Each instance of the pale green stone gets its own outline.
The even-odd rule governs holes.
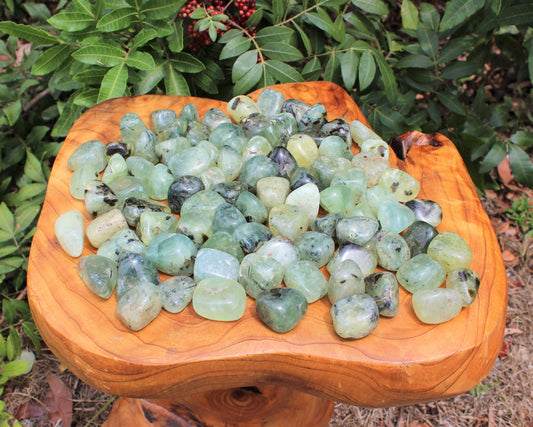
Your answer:
[[[359,245],[363,245],[371,239],[379,229],[379,223],[375,219],[361,216],[354,217],[348,217],[340,220],[337,224],[335,230],[336,241],[341,245],[348,243],[351,243]]]
[[[102,175],[102,182],[108,185],[119,178],[123,177],[128,175],[128,167],[126,161],[123,156],[117,153],[110,157],[108,161],[108,164]]]
[[[99,178],[99,174],[95,170],[93,164],[87,164],[86,166],[82,166],[74,171],[70,178],[69,185],[69,191],[72,197],[79,200],[84,200],[85,196],[85,189],[88,183]]]
[[[329,214],[316,218],[310,225],[312,231],[317,231],[328,235],[333,238],[335,238],[335,231],[336,225],[340,220],[344,218],[344,214],[340,213],[335,213],[333,214]]]
[[[388,232],[378,238],[375,244],[375,249],[378,260],[378,265],[388,270],[395,271],[397,270],[408,261],[411,256],[409,247],[403,237],[396,233],[392,232]]]
[[[394,274],[392,272],[382,271],[371,274],[364,279],[366,294],[372,296],[376,302],[380,316],[393,317],[398,313],[399,307],[399,286]]]
[[[374,272],[377,266],[377,257],[375,253],[368,248],[353,244],[347,244],[339,247],[335,252],[331,260],[327,265],[327,269],[330,274],[336,270],[343,261],[347,260],[351,260],[357,263],[364,277],[365,277]]]
[[[93,247],[98,248],[108,239],[120,230],[128,228],[128,225],[122,213],[119,209],[115,208],[102,214],[89,223],[85,231],[87,237]]]
[[[298,235],[303,234],[308,229],[308,215],[304,210],[297,206],[283,204],[272,206],[269,215],[269,226],[274,236],[280,235],[285,236],[294,241]]]
[[[219,205],[215,211],[212,221],[212,227],[214,232],[221,231],[226,231],[232,233],[239,225],[247,223],[243,214],[236,207],[228,203],[224,203]]]
[[[199,177],[204,185],[205,189],[211,189],[218,184],[226,182],[226,178],[223,171],[219,167],[213,166],[200,173]]]
[[[300,260],[308,260],[314,263],[319,268],[325,266],[331,259],[335,250],[335,242],[329,235],[314,231],[308,231],[297,237],[295,244],[300,256]]]
[[[164,233],[153,237],[146,249],[145,254],[146,258],[152,262],[157,269],[164,273],[171,275],[190,275],[193,271],[193,267],[197,253],[196,245],[187,236],[177,233]]]
[[[353,167],[351,163],[348,159],[341,157],[325,157],[321,156],[312,161],[310,167],[311,172],[319,179],[323,187],[327,187],[331,185],[331,181],[335,175],[349,170]]]
[[[228,146],[235,149],[239,146],[239,153],[246,138],[244,132],[242,128],[235,124],[230,122],[226,122],[219,125],[214,129],[209,136],[209,142],[215,146],[216,148],[220,149],[224,146]]]
[[[143,283],[150,283],[157,286],[159,282],[159,274],[156,267],[154,265],[147,257],[141,254],[129,253],[125,253],[119,258],[116,292],[117,299],[119,300],[131,289]]]
[[[266,116],[277,114],[281,112],[281,108],[285,100],[285,96],[280,92],[276,90],[268,88],[264,88],[260,93],[256,103],[262,113]]]
[[[141,213],[137,226],[137,233],[144,244],[148,245],[155,236],[165,233],[173,233],[176,231],[178,224],[178,219],[170,213],[162,212],[145,211]]]
[[[214,191],[210,190],[201,190],[191,196],[184,201],[181,210],[181,215],[194,214],[198,214],[205,215],[212,220],[217,207],[225,202],[224,198]]]
[[[142,329],[152,322],[159,314],[163,305],[163,298],[159,287],[150,283],[143,282],[128,291],[118,300],[116,311],[118,317],[122,323],[132,330],[137,331]]]
[[[319,157],[319,151],[315,141],[308,135],[299,133],[290,137],[287,143],[287,149],[295,159],[299,167],[303,167],[310,169],[312,162]]]
[[[243,95],[238,95],[230,100],[227,105],[227,109],[229,114],[234,121],[238,123],[244,118],[248,116],[253,113],[260,113],[260,109],[257,105],[252,99],[247,96]]]
[[[220,150],[214,145],[208,141],[206,140],[202,140],[197,143],[196,147],[203,149],[208,154],[209,158],[209,164],[211,165],[215,165],[219,156]]]
[[[149,121],[150,128],[156,133],[160,133],[164,129],[170,125],[177,119],[177,115],[175,111],[168,109],[158,110],[154,111],[150,114]]]
[[[392,192],[389,188],[377,185],[367,189],[362,195],[359,200],[359,203],[363,203],[367,205],[371,210],[376,217],[377,217],[381,204],[386,200],[392,201],[396,202],[396,199]]]
[[[333,304],[339,300],[352,295],[365,293],[365,283],[362,272],[356,262],[348,259],[340,263],[338,267],[330,276],[328,283],[328,297],[331,303]]]
[[[480,284],[480,278],[476,272],[467,268],[459,268],[449,272],[446,282],[446,288],[455,289],[460,293],[462,301],[462,306],[465,307],[473,303],[477,295]]]
[[[127,198],[133,197],[137,198],[142,199],[148,198],[148,196],[145,185],[138,179],[132,176],[126,176],[121,178],[120,178],[110,184],[109,186],[113,192],[119,199],[119,206],[122,206]]]
[[[175,137],[162,141],[158,142],[155,146],[155,152],[158,157],[163,164],[167,165],[171,157],[178,152],[191,147],[190,142],[184,137]]]
[[[203,118],[201,122],[207,126],[210,131],[212,131],[220,125],[224,123],[231,123],[231,118],[223,111],[217,108],[211,108],[206,111]]]
[[[106,257],[95,255],[86,255],[79,260],[78,265],[78,273],[84,282],[90,290],[102,298],[107,299],[111,296],[116,286],[118,273],[117,266],[115,262]]]
[[[87,210],[91,215],[96,216],[117,207],[118,203],[118,198],[106,184],[98,180],[94,180],[87,183],[85,189],[85,205]]]
[[[175,181],[175,177],[170,171],[168,167],[160,163],[155,166],[148,180],[146,187],[149,197],[155,200],[166,200],[168,196],[168,191],[171,184]]]
[[[451,231],[443,231],[432,239],[428,247],[427,254],[440,263],[445,267],[447,272],[449,272],[458,268],[469,268],[473,259],[473,254],[471,249],[467,242],[460,236],[456,233]]]
[[[244,161],[248,160],[248,158],[258,155],[268,156],[267,155],[273,148],[270,142],[264,137],[260,135],[256,135],[249,139],[244,145],[242,149],[242,156]]]
[[[412,293],[421,290],[429,290],[438,288],[444,281],[446,277],[446,270],[440,263],[434,260],[428,254],[419,254],[404,263],[398,270],[396,276],[399,283],[408,291]]]
[[[372,139],[382,139],[375,132],[359,120],[355,120],[350,123],[350,133],[352,138],[357,145],[361,146],[365,140]]]
[[[331,214],[334,213],[341,213],[345,214],[356,205],[356,195],[348,186],[337,184],[324,189],[320,193],[320,204],[324,210]]]
[[[223,231],[219,232],[215,233],[200,247],[202,248],[208,248],[217,249],[225,252],[234,256],[241,262],[245,255],[239,242],[230,233]]]
[[[352,165],[365,171],[367,178],[367,187],[372,187],[378,184],[379,178],[383,172],[387,169],[391,167],[389,160],[383,158],[376,153],[372,152],[360,152],[353,157],[351,161]]]
[[[181,117],[177,117],[177,118],[173,120],[170,124],[160,131],[157,135],[157,142],[160,142],[175,138],[185,137],[187,130],[188,122],[185,118]]]
[[[299,132],[318,131],[328,120],[326,108],[323,104],[316,103],[306,110],[300,119],[298,123]]]
[[[138,156],[130,156],[126,161],[128,167],[129,173],[143,183],[147,183],[148,179],[152,172],[154,168],[154,164],[142,157]]]
[[[281,112],[281,113],[268,116],[268,118],[272,124],[272,129],[273,133],[276,137],[275,145],[286,146],[288,141],[290,137],[298,132],[298,125],[294,116],[287,112]]]
[[[196,146],[200,141],[209,139],[210,129],[204,123],[197,121],[192,121],[188,123],[187,128],[186,138],[190,141],[191,145]]]
[[[275,205],[279,205],[284,203],[286,198],[290,191],[290,184],[288,179],[280,177],[270,176],[272,177],[265,177],[258,180],[256,186],[257,196],[264,206],[269,210]]]
[[[122,141],[130,144],[134,144],[138,139],[143,131],[147,130],[146,126],[139,116],[135,113],[128,113],[121,116],[120,126],[120,130]]]
[[[254,253],[250,253],[243,258],[239,270],[239,282],[244,288],[249,296],[255,299],[262,291],[278,288],[281,284],[284,274],[284,268],[278,261],[273,258]]]
[[[55,222],[55,234],[62,248],[69,256],[78,257],[82,254],[84,245],[84,229],[83,218],[80,212],[76,210],[71,210],[60,215]]]
[[[258,155],[257,156],[251,157],[243,164],[239,177],[239,181],[245,183],[255,190],[257,182],[262,178],[272,176],[277,176],[279,173],[279,169],[276,163],[266,156]]]
[[[420,188],[420,183],[413,177],[409,174],[401,170],[393,168],[389,168],[382,173],[378,181],[380,185],[390,188],[398,202],[404,203],[409,201],[415,199],[419,192]]]
[[[443,215],[442,209],[440,205],[436,202],[431,200],[423,199],[415,199],[405,203],[406,206],[413,210],[415,217],[417,221],[423,221],[429,224],[434,227],[437,227],[441,223]]]
[[[247,221],[251,222],[264,223],[268,220],[268,212],[266,208],[258,198],[253,194],[247,191],[243,191],[245,192],[240,193],[235,202],[235,206],[242,212],[245,217]]]
[[[97,250],[97,255],[106,257],[118,263],[121,256],[126,253],[131,253],[144,254],[146,247],[135,232],[128,228],[119,231],[104,242]]]
[[[260,245],[256,250],[256,253],[262,255],[274,258],[283,265],[284,269],[290,268],[293,264],[299,260],[299,252],[291,240],[285,236],[277,236]]]
[[[340,184],[345,185],[350,188],[352,192],[356,195],[356,200],[359,200],[362,194],[366,191],[367,187],[367,180],[366,173],[361,169],[353,167],[353,168],[343,171],[335,173],[332,178],[330,184],[331,186]]]
[[[413,308],[418,319],[424,323],[431,324],[439,324],[450,320],[457,316],[460,312],[462,307],[462,301],[460,293],[456,289],[439,288],[430,290],[421,290],[414,293],[412,299]]]
[[[157,154],[156,156],[155,151],[155,147],[157,140],[155,133],[149,129],[142,132],[139,137],[134,144],[133,149],[133,155],[142,157],[154,164],[158,162]]]
[[[202,214],[187,213],[179,215],[178,226],[177,230],[191,239],[199,249],[214,233],[212,225],[212,219],[206,215]]]
[[[220,150],[217,161],[217,165],[222,171],[224,175],[226,181],[231,181],[237,178],[239,175],[243,165],[243,159],[240,153],[232,148],[228,146],[223,146]]]
[[[377,328],[379,319],[379,312],[375,301],[371,296],[364,294],[355,294],[339,300],[332,305],[331,312],[331,316],[335,332],[341,337],[347,339],[357,339],[362,338],[370,334]]]
[[[187,305],[191,302],[196,284],[192,278],[187,276],[173,276],[161,282],[160,287],[163,298],[163,308],[170,313],[178,313],[187,307]]]
[[[105,146],[100,140],[93,140],[84,143],[75,149],[67,161],[67,166],[70,170],[74,171],[82,167],[86,167],[91,164],[93,170],[100,173],[107,166],[107,162]]]
[[[349,160],[353,159],[353,154],[350,149],[350,148],[343,139],[339,136],[335,135],[331,135],[323,139],[319,147],[319,156],[332,157],[343,157]],[[365,185],[366,183],[366,174],[365,176]]]
[[[218,277],[237,281],[239,277],[239,260],[232,255],[220,250],[208,248],[203,248],[198,251],[194,266],[194,278],[197,284],[198,283],[205,279],[212,277]]]
[[[317,218],[320,206],[320,192],[315,183],[307,183],[297,188],[288,194],[285,200],[285,204],[297,206],[299,207],[307,213],[308,223],[310,224]]]
[[[168,162],[168,167],[175,177],[179,177],[187,175],[198,176],[207,169],[212,166],[209,153],[201,147],[194,146],[183,150],[173,155]]]
[[[328,288],[328,283],[322,272],[320,270],[313,262],[306,260],[301,260],[293,264],[289,268],[285,270],[284,281],[286,286],[297,290],[303,293],[307,299],[308,303],[312,303],[326,295]]]
[[[234,321],[240,319],[244,314],[246,306],[246,293],[243,287],[237,281],[218,277],[211,277],[203,280],[198,283],[194,291],[192,300],[194,309],[197,314],[207,319],[219,321]]]
[[[363,142],[360,147],[362,153],[369,152],[378,154],[381,157],[388,160],[389,158],[390,150],[388,144],[380,138],[378,139],[368,139]]]
[[[368,203],[364,202],[359,202],[356,206],[351,209],[347,210],[346,217],[350,217],[361,216],[369,218],[377,219],[377,216],[372,209]]]

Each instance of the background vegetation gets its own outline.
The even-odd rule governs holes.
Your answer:
[[[363,110],[374,129],[386,139],[412,129],[446,134],[458,147],[480,192],[498,187],[493,170],[506,163],[518,182],[533,189],[532,147],[533,13],[528,0],[454,0],[447,2],[364,0],[217,0],[203,3],[199,0],[62,0],[43,3],[7,0],[0,5],[0,213],[0,289],[3,303],[0,319],[0,386],[13,376],[23,374],[29,364],[20,360],[23,340],[31,342],[33,351],[39,351],[40,342],[26,302],[25,285],[27,258],[53,160],[72,124],[87,108],[109,98],[150,93],[198,96],[225,99],[279,82],[327,80],[340,84]],[[523,222],[525,231],[531,228],[531,205],[525,198],[510,212]],[[9,418],[0,402],[0,418]]]

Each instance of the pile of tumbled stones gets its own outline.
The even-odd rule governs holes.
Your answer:
[[[163,110],[152,111],[148,128],[136,113],[126,113],[120,121],[121,142],[88,141],[77,148],[67,162],[72,172],[69,191],[74,198],[84,200],[87,209],[94,218],[85,229],[80,211],[69,211],[60,216],[55,223],[57,238],[69,256],[81,257],[85,235],[97,253],[80,258],[77,269],[85,284],[101,298],[107,299],[116,291],[118,318],[132,330],[140,330],[156,318],[162,309],[178,314],[191,302],[197,315],[217,321],[236,321],[244,314],[248,296],[254,300],[258,317],[269,327],[280,334],[296,327],[309,305],[327,295],[331,303],[331,317],[335,331],[341,338],[362,338],[377,328],[379,316],[394,317],[399,309],[399,284],[411,294],[414,311],[422,322],[434,324],[450,320],[475,299],[481,279],[471,270],[472,250],[456,232],[435,230],[442,220],[442,209],[437,202],[417,198],[420,182],[402,170],[391,168],[388,145],[363,123],[339,118],[329,121],[323,104],[308,105],[272,89],[263,89],[256,102],[245,96],[234,97],[227,105],[228,114],[217,108],[209,109],[201,120],[194,104],[188,104],[179,112]],[[361,152],[352,154],[352,138]],[[170,277],[160,282],[160,271]],[[330,279],[320,270],[325,266]]]

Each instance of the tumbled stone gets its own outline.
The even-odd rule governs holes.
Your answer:
[[[239,95],[229,100],[227,105],[227,109],[229,114],[234,121],[238,123],[244,118],[248,116],[253,113],[260,113],[260,110],[256,103],[252,99],[247,96],[243,95]]]
[[[380,138],[378,139],[368,139],[363,142],[360,147],[360,153],[374,153],[378,155],[384,159],[389,159],[390,154],[390,150],[388,144]]]
[[[197,143],[196,147],[200,148],[205,151],[208,155],[210,165],[212,165],[216,164],[218,158],[220,153],[220,150],[214,145],[208,141],[204,140],[202,140]]]
[[[379,223],[376,219],[360,216],[350,217],[342,219],[336,224],[335,235],[337,242],[341,245],[351,243],[359,245],[363,245],[369,241],[379,229]]]
[[[235,149],[242,148],[240,142],[235,145],[234,140],[239,139],[243,139],[245,136],[244,132],[242,128],[235,124],[230,122],[220,124],[210,133],[208,141],[216,147],[216,148],[220,149],[224,146],[228,146]]]
[[[165,233],[173,233],[176,231],[178,224],[178,219],[173,215],[169,213],[163,212],[144,211],[140,216],[137,226],[137,233],[144,244],[148,245],[155,236]]]
[[[128,228],[119,231],[104,242],[97,250],[97,255],[106,257],[118,263],[122,255],[129,252],[133,253],[144,254],[146,247],[135,232]]]
[[[173,276],[161,282],[159,286],[163,297],[163,308],[170,313],[179,313],[191,302],[196,284],[192,278],[187,276]]]
[[[276,332],[283,333],[290,331],[299,323],[307,311],[308,303],[305,297],[300,291],[290,288],[278,288],[265,291],[259,294],[256,299],[256,310],[259,318],[270,328]]]
[[[299,132],[306,132],[311,130],[315,130],[317,131],[328,121],[326,107],[322,104],[318,103],[313,105],[304,112],[298,123]]]
[[[292,99],[287,99],[283,102],[281,111],[289,113],[294,116],[295,120],[299,122],[304,113],[310,108],[307,104],[300,100],[290,98]]]
[[[325,123],[320,129],[320,133],[326,135],[326,139],[330,136],[336,136],[341,138],[345,142],[346,146],[350,149],[352,145],[352,141],[350,133],[350,129],[349,124],[347,120],[343,118],[336,118]],[[321,145],[325,141],[322,141]]]
[[[398,270],[396,276],[399,283],[409,292],[413,293],[420,290],[429,290],[437,288],[443,283],[446,277],[446,270],[440,263],[434,260],[428,254],[419,254],[404,263]]]
[[[166,165],[160,163],[155,166],[148,180],[146,187],[149,197],[155,200],[166,200],[168,196],[168,190],[171,185],[175,180],[175,178]]]
[[[182,213],[178,221],[177,231],[185,235],[192,240],[199,249],[214,233],[212,224],[213,224],[212,218],[204,214]]]
[[[333,135],[325,138],[321,141],[319,148],[319,156],[332,157],[343,157],[349,160],[353,159],[353,154],[350,149],[350,147],[343,138],[339,136]],[[366,185],[366,174],[365,176],[365,187]]]
[[[370,139],[380,139],[379,135],[377,134],[365,124],[358,120],[355,120],[350,123],[350,133],[352,138],[357,145],[361,146],[364,141]]]
[[[378,182],[381,175],[385,170],[391,167],[389,160],[382,158],[379,154],[372,152],[360,152],[353,157],[351,161],[352,165],[365,171],[367,178],[367,187],[371,187],[375,186]]]
[[[154,265],[147,257],[141,254],[129,253],[125,253],[119,259],[117,280],[116,293],[117,299],[120,299],[129,290],[143,283],[150,283],[156,285],[159,283],[159,274],[156,267]]]
[[[193,267],[197,253],[196,245],[185,235],[177,233],[162,233],[152,238],[145,251],[146,258],[151,261],[156,268],[162,272],[171,275],[190,275],[193,271]]]
[[[377,185],[367,189],[361,196],[358,203],[362,203],[368,206],[376,217],[376,219],[381,205],[385,200],[393,201],[395,202],[396,200],[389,188]]]
[[[215,185],[225,182],[226,178],[222,170],[215,166],[213,166],[202,172],[199,176],[205,187],[205,189],[211,189]]]
[[[244,215],[240,211],[240,210],[233,205],[229,203],[221,203],[217,208],[214,213],[212,220],[212,224],[213,232],[222,231],[226,231],[232,233],[239,225],[247,223]]]
[[[445,267],[447,272],[449,272],[458,268],[469,268],[473,259],[473,254],[471,249],[467,242],[463,238],[453,231],[443,231],[432,239],[427,250],[427,254],[440,263]]]
[[[267,116],[274,114],[280,113],[285,97],[282,93],[276,90],[268,88],[266,88],[261,91],[256,102],[256,103],[262,113]]]
[[[361,169],[357,168],[352,168],[345,171],[338,172],[334,174],[331,180],[330,185],[336,185],[340,184],[345,185],[350,188],[352,192],[354,192],[356,196],[356,200],[359,200],[362,194],[366,191],[367,187],[367,180],[365,172]]]
[[[289,179],[272,176],[259,179],[256,185],[257,196],[264,206],[269,210],[275,205],[283,204],[290,191]]]
[[[437,227],[441,223],[443,214],[441,206],[436,202],[431,200],[423,199],[415,199],[405,203],[406,206],[413,210],[415,217],[418,221],[423,221],[433,226],[433,227]]]
[[[208,248],[203,248],[198,251],[194,265],[194,278],[197,283],[207,278],[216,277],[229,279],[237,281],[239,276],[239,260],[234,256],[220,250]]]
[[[411,257],[422,253],[426,253],[430,242],[439,232],[431,225],[423,221],[416,221],[406,229],[403,236],[411,251]]]
[[[481,281],[477,273],[471,269],[465,268],[460,268],[450,271],[446,280],[446,288],[454,289],[458,291],[461,296],[462,306],[465,307],[473,303],[477,295]]]
[[[383,200],[379,206],[377,217],[380,223],[382,228],[396,233],[400,233],[412,224],[415,220],[414,213],[407,207],[401,203],[389,200]]]
[[[352,165],[350,161],[343,157],[327,157],[321,156],[311,161],[310,170],[319,180],[324,188],[330,186],[333,178],[336,174],[345,172],[351,169]]]
[[[269,213],[268,222],[271,230],[274,236],[280,235],[285,236],[294,241],[298,235],[303,234],[308,229],[308,217],[307,212],[297,206],[284,204],[280,204],[272,207]]]
[[[167,196],[169,206],[172,212],[179,213],[184,202],[190,197],[200,191],[206,189],[200,178],[190,175],[185,175],[178,178],[169,186]]]
[[[209,108],[205,113],[202,121],[208,128],[211,132],[215,129],[220,125],[224,123],[231,123],[231,118],[225,112],[218,108]]]
[[[319,157],[319,152],[315,141],[308,135],[299,133],[290,137],[287,143],[287,149],[296,161],[298,166],[301,167],[310,168],[312,161]]]
[[[377,220],[377,216],[371,208],[369,204],[366,202],[360,202],[356,204],[356,206],[348,210],[346,214],[346,217],[350,217],[361,216],[369,218],[372,218]]]
[[[277,236],[260,245],[256,250],[257,254],[268,256],[274,258],[283,265],[285,269],[290,268],[291,265],[299,260],[299,253],[292,241],[287,236]]]
[[[124,202],[122,211],[125,218],[129,226],[136,227],[143,212],[149,211],[152,212],[160,212],[169,213],[170,211],[166,205],[159,204],[154,201],[150,201],[133,197],[128,197]]]
[[[244,164],[239,175],[239,181],[247,184],[255,191],[257,182],[262,178],[272,176],[277,176],[279,172],[277,164],[266,156],[258,155],[248,159]]]
[[[268,212],[266,208],[258,198],[253,194],[247,191],[245,191],[239,194],[235,202],[235,206],[242,212],[248,222],[265,223],[268,218]]]
[[[147,183],[148,179],[154,168],[154,164],[142,157],[136,156],[130,156],[126,161],[128,168],[130,174],[138,179],[143,183]]]
[[[279,176],[289,179],[293,172],[298,166],[297,162],[291,153],[284,147],[280,146],[276,146],[268,153],[268,157],[275,162],[278,166],[279,172]]]
[[[117,141],[113,141],[115,142],[110,142],[106,144],[105,149],[106,147],[106,156],[109,157],[113,156],[115,154],[119,154],[126,159],[131,155],[131,145],[125,142]]]
[[[133,331],[137,331],[142,329],[152,322],[159,314],[163,305],[163,298],[159,287],[151,283],[143,282],[126,292],[118,301],[116,309],[117,316],[122,322],[126,326]]]
[[[315,184],[320,192],[323,188],[323,187],[319,180],[305,167],[298,167],[293,173],[290,178],[290,184],[293,191],[304,185],[310,183]]]
[[[177,115],[175,111],[168,109],[162,109],[160,110],[152,111],[149,118],[149,125],[152,130],[156,133],[158,133],[168,126],[175,120],[177,119]]]
[[[210,131],[206,124],[198,121],[191,121],[187,124],[187,128],[185,137],[190,141],[191,145],[196,146],[200,141],[209,139]]]
[[[346,260],[341,262],[337,269],[331,273],[328,283],[328,298],[332,304],[341,299],[356,294],[360,294],[365,292],[365,284],[363,275],[357,263],[352,260]]]
[[[96,216],[117,207],[118,203],[118,198],[106,184],[98,180],[92,180],[87,183],[85,189],[85,205],[87,210],[91,215]]]
[[[378,181],[378,184],[389,188],[395,196],[398,202],[404,203],[413,200],[418,195],[420,188],[420,182],[406,172],[395,168],[389,168],[382,173]]]
[[[460,312],[462,307],[462,302],[460,293],[456,289],[438,288],[430,290],[420,290],[413,293],[412,302],[414,311],[419,320],[428,324],[439,324],[450,320],[457,316]]]
[[[213,233],[213,235],[200,247],[203,248],[208,248],[217,249],[225,252],[234,256],[241,262],[245,255],[239,243],[230,233],[224,231]]]
[[[76,210],[72,210],[62,214],[56,219],[54,229],[55,227],[55,234],[62,248],[69,256],[78,257],[82,254],[84,245],[84,229],[83,218],[80,212]]]
[[[78,273],[84,282],[90,290],[102,298],[107,299],[111,296],[116,286],[117,281],[118,271],[116,263],[106,257],[95,255],[86,255],[79,260],[78,265]]]
[[[296,289],[303,293],[309,303],[312,303],[326,295],[328,288],[328,284],[326,279],[318,267],[313,262],[306,260],[301,260],[293,264],[289,268],[285,270],[284,281],[287,287]]]
[[[319,269],[329,262],[335,250],[335,242],[329,235],[314,231],[309,231],[298,236],[295,242],[295,245],[299,253],[301,260],[308,260],[314,263]]]
[[[118,154],[115,154],[109,158],[107,166],[102,175],[102,180],[105,184],[109,184],[117,179],[128,175],[128,167],[126,161],[122,155]]]
[[[320,192],[318,187],[313,183],[307,183],[295,189],[289,193],[285,200],[285,204],[297,206],[299,207],[307,213],[308,223],[310,224],[317,218],[320,206]]]
[[[134,197],[140,199],[149,198],[144,184],[138,179],[132,176],[126,176],[116,180],[109,184],[109,186],[113,192],[119,199],[119,206],[122,206],[125,200],[130,197]]]
[[[88,183],[98,179],[99,175],[95,170],[93,165],[87,164],[86,166],[82,166],[74,171],[70,178],[69,185],[69,191],[72,197],[78,200],[84,200],[85,196],[85,189]]]
[[[324,210],[331,214],[334,213],[341,213],[345,215],[349,210],[355,206],[356,202],[356,195],[348,186],[337,184],[326,188],[320,192],[320,204]]]
[[[119,209],[115,208],[102,214],[89,223],[85,231],[87,237],[93,247],[98,248],[109,238],[119,231],[128,228],[128,225],[122,213]]]
[[[144,158],[154,164],[158,161],[157,155],[155,153],[155,147],[157,140],[155,133],[149,129],[142,132],[139,137],[135,142],[133,146],[133,154]]]
[[[176,137],[168,139],[158,142],[155,146],[155,152],[157,156],[163,164],[167,165],[171,157],[178,152],[191,147],[190,142],[184,137]]]
[[[343,213],[335,213],[329,214],[317,218],[311,222],[310,227],[312,231],[317,231],[328,235],[333,238],[335,238],[336,226],[339,221],[345,217]]]
[[[226,202],[236,205],[238,199],[242,192],[249,192],[249,187],[247,184],[237,181],[232,181],[228,182],[222,182],[215,185],[210,189],[216,192],[223,197]],[[254,199],[258,198],[250,193],[249,193]],[[237,207],[242,211],[242,210],[238,205]],[[244,200],[247,196],[242,199]],[[260,202],[257,200],[259,204]],[[265,215],[266,217],[266,210]]]
[[[220,150],[217,161],[217,165],[222,171],[226,181],[232,181],[238,177],[241,171],[244,162],[241,153],[232,148],[228,146],[223,146]]]
[[[262,224],[254,222],[246,222],[237,226],[232,233],[233,238],[236,240],[244,251],[249,253],[254,251],[260,244],[269,240],[273,237],[273,235],[269,228]]]
[[[378,265],[388,270],[395,271],[399,269],[411,256],[409,247],[401,235],[393,232],[389,232],[378,238],[375,245],[375,249],[378,260]]]
[[[379,312],[375,301],[371,296],[364,294],[355,294],[336,301],[332,306],[331,311],[331,316],[335,332],[341,337],[347,339],[357,339],[365,337],[374,331],[377,327],[379,319]]]
[[[206,215],[208,217],[212,220],[215,212],[219,205],[225,203],[225,200],[217,193],[211,190],[201,190],[186,199],[183,203],[181,209],[181,215],[194,214]]]
[[[239,123],[240,128],[242,129],[246,138],[250,138],[257,135],[264,136],[273,145],[278,145],[278,141],[279,137],[278,133],[279,129],[273,127],[273,121],[257,111],[256,113],[252,113],[248,116],[243,118]]]
[[[207,319],[219,321],[232,321],[240,319],[244,314],[246,306],[246,293],[243,287],[237,281],[225,278],[217,277],[209,277],[198,282],[194,291],[192,300],[194,309],[197,314]]]
[[[121,118],[120,125],[120,129],[121,137],[123,141],[130,144],[134,144],[138,139],[140,135],[143,131],[147,130],[146,126],[139,116],[135,113],[125,113]]]
[[[372,273],[373,273],[377,265],[377,257],[374,252],[365,247],[353,244],[347,244],[339,247],[335,252],[331,260],[327,265],[327,269],[331,275],[344,260],[352,260],[357,263],[364,277]]]
[[[366,294],[372,296],[376,302],[380,316],[393,317],[398,313],[399,307],[399,286],[394,274],[390,272],[383,271],[370,274],[364,280]]]
[[[239,282],[244,288],[247,294],[251,297],[255,299],[261,292],[280,287],[284,274],[284,268],[278,261],[273,258],[255,253],[250,253],[243,258],[239,270]]]
[[[175,177],[179,177],[187,175],[199,176],[202,172],[206,170],[211,166],[211,162],[209,154],[203,147],[194,146],[178,152],[172,156],[168,162],[168,168]]]
[[[83,167],[91,166],[94,171],[99,172],[103,171],[107,164],[107,161],[105,149],[105,145],[100,140],[92,140],[82,144],[74,150],[67,162],[67,166],[70,170],[74,171]]]
[[[244,145],[241,151],[244,161],[248,160],[251,157],[258,155],[262,155],[267,156],[272,149],[272,145],[266,137],[259,135],[257,135],[250,138]]]

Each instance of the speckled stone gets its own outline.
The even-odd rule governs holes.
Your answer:
[[[301,320],[307,311],[308,303],[304,295],[296,289],[288,288],[278,288],[262,292],[256,297],[256,310],[259,318],[270,328],[276,332],[280,333],[284,333],[294,329]]]
[[[331,316],[335,332],[341,337],[347,339],[357,339],[362,338],[370,334],[377,328],[379,319],[379,312],[375,301],[371,296],[364,294],[355,294],[339,300],[332,305],[331,312]]]

